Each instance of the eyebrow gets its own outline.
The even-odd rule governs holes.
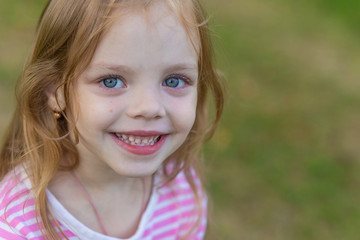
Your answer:
[[[118,72],[118,71],[126,73],[130,73],[134,72],[131,68],[124,65],[118,65],[110,64],[102,62],[101,63],[93,64],[91,64],[89,68],[92,69],[96,68],[107,69]]]
[[[125,65],[121,65],[111,64],[103,62],[99,62],[101,63],[98,63],[90,65],[90,69],[97,68],[103,68],[115,71],[121,71],[119,72],[130,73],[128,74],[135,72],[135,70]],[[191,63],[177,63],[165,67],[164,69],[166,72],[177,71],[186,70],[190,70],[194,71],[198,70],[198,68],[197,64]]]
[[[171,71],[188,70],[194,70],[192,71],[198,70],[198,68],[197,64],[187,63],[179,63],[177,64],[171,65],[167,67],[166,68],[167,71]]]

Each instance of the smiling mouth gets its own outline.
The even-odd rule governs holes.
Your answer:
[[[115,136],[120,140],[128,144],[135,146],[151,146],[155,144],[161,139],[161,135],[149,136],[141,136],[122,134],[118,133],[114,133]]]

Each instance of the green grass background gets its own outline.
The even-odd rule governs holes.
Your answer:
[[[223,120],[215,136],[205,147],[206,162],[208,174],[208,187],[213,203],[212,239],[228,239],[311,240],[326,239],[347,240],[360,238],[360,192],[359,188],[360,152],[360,93],[360,67],[360,2],[356,0],[306,0],[302,1],[282,0],[205,0],[205,7],[210,15],[219,67],[226,76],[228,88],[227,103]],[[35,26],[45,0],[0,0],[0,136],[4,133],[14,106],[13,87],[23,65],[33,39]]]

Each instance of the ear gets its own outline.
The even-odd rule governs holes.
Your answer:
[[[63,90],[63,87],[61,87],[57,89],[55,87],[53,84],[51,84],[45,88],[45,92],[47,96],[48,100],[48,105],[49,107],[52,111],[59,112],[64,110],[66,105],[65,102]]]

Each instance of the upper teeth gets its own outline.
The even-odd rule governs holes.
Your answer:
[[[144,146],[149,145],[153,145],[159,140],[160,136],[161,135],[155,136],[138,136],[121,134],[115,133],[116,136],[121,140],[129,144],[134,145]]]

